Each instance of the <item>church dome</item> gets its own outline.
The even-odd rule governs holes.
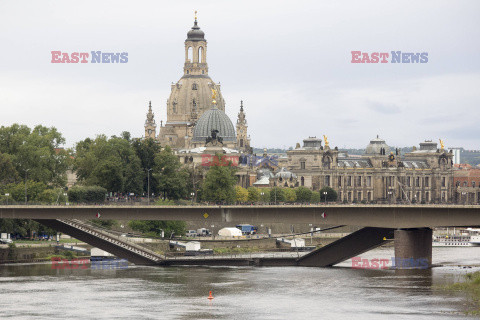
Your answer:
[[[204,141],[211,136],[211,130],[219,130],[218,136],[222,138],[225,141],[236,141],[235,129],[232,122],[228,116],[223,111],[219,109],[215,106],[209,110],[205,111],[196,124],[194,128],[193,137],[193,141]]]
[[[385,155],[390,153],[390,149],[388,145],[386,144],[385,140],[382,139],[377,136],[377,138],[372,139],[369,144],[366,148],[365,154],[370,155],[381,155],[381,151],[382,147],[385,151]]]
[[[205,35],[203,31],[200,28],[197,23],[197,20],[195,20],[194,25],[191,29],[187,34],[187,41],[205,41],[204,37]]]

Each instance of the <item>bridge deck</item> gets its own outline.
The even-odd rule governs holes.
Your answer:
[[[389,228],[453,227],[472,226],[480,226],[480,206],[476,205],[467,206],[459,205],[308,205],[244,206],[110,206],[0,206],[0,218],[45,219],[94,219],[98,216],[102,219],[131,220],[178,220],[204,222],[222,222],[259,224],[272,223],[301,223],[317,225],[347,225]]]

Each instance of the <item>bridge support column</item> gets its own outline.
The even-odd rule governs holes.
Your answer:
[[[426,269],[431,267],[432,263],[432,229],[428,228],[421,228],[417,229],[399,229],[394,231],[395,245],[395,257],[394,268],[399,269]]]

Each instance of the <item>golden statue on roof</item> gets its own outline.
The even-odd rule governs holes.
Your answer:
[[[325,147],[329,147],[329,144],[328,139],[326,135],[323,135],[324,140],[325,144]]]
[[[211,89],[212,93],[212,102],[214,105],[218,102],[216,102],[217,95],[217,91],[213,88]]]
[[[439,139],[441,150],[444,150],[445,144],[444,146],[444,141],[441,139]]]

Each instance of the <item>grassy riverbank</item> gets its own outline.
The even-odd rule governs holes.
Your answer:
[[[466,311],[469,314],[476,315],[480,315],[480,271],[476,271],[478,272],[469,273],[465,275],[465,281],[453,284],[446,287],[447,290],[458,291],[463,292],[467,294],[469,300],[474,306],[473,310]]]

